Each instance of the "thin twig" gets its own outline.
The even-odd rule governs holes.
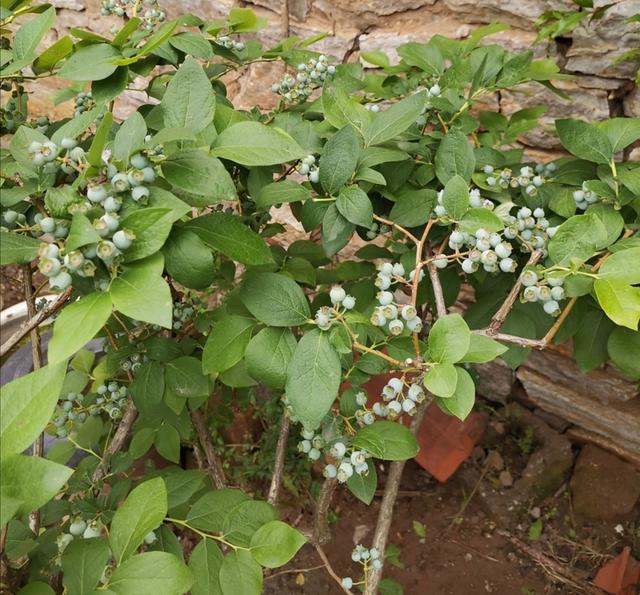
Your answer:
[[[319,565],[307,568],[295,569],[284,570],[265,576],[263,580],[269,580],[282,575],[291,574],[299,574],[327,568],[328,567],[324,564]]]
[[[519,550],[527,555],[535,562],[553,579],[568,585],[582,593],[589,595],[601,595],[601,590],[584,581],[579,577],[568,567],[557,562],[534,547],[529,545],[507,532],[502,530],[498,530],[497,534],[503,537]]]
[[[442,287],[436,267],[432,263],[427,266],[434,294],[436,307],[436,311],[438,318],[446,316],[447,310]]]
[[[222,464],[213,447],[213,444],[203,416],[201,411],[197,409],[191,412],[191,419],[199,441],[203,449],[207,462],[208,472],[216,488],[221,489],[226,487],[226,480]]]
[[[492,318],[487,328],[488,335],[494,334],[498,332],[512,308],[520,293],[522,286],[522,281],[520,275],[505,300],[498,310]],[[531,266],[536,264],[542,256],[542,251],[536,249],[531,255],[526,266]]]
[[[318,554],[324,563],[325,567],[327,571],[330,575],[340,587],[345,594],[350,595],[354,595],[352,591],[348,589],[343,586],[341,578],[336,574],[331,565],[326,555],[322,549],[321,546],[316,544],[315,547]]]
[[[323,484],[319,495],[315,513],[313,535],[313,540],[314,544],[322,544],[326,543],[330,540],[331,536],[327,517],[330,504],[337,486],[337,480],[334,478],[326,478]]]
[[[26,301],[28,316],[28,320],[32,320],[37,314],[35,306],[35,297],[33,283],[32,272],[29,264],[23,266],[23,276],[24,296]],[[31,328],[30,333],[30,337],[32,352],[33,371],[39,370],[42,366],[41,340],[37,325]],[[32,450],[33,456],[40,457],[44,456],[44,433],[40,433],[33,444]],[[40,527],[40,513],[38,509],[29,514],[29,526],[34,534],[38,535]]]
[[[281,0],[281,29],[282,27],[281,35],[281,39],[285,39],[289,37],[290,31],[290,21],[289,0]]]
[[[268,494],[267,501],[270,504],[275,505],[277,501],[283,477],[286,451],[289,433],[290,421],[289,416],[283,410],[280,422],[280,426],[275,456],[273,475]]]
[[[372,544],[380,552],[384,554],[387,545],[388,537],[392,522],[395,503],[398,493],[401,478],[406,462],[407,461],[395,461],[391,463],[379,512]],[[376,595],[382,575],[382,569],[371,568],[369,572],[366,586],[364,591],[365,595]],[[415,436],[422,424],[425,412],[431,402],[431,398],[427,398],[418,408],[411,422],[411,431]]]
[[[423,266],[423,253],[429,233],[435,221],[434,219],[429,219],[422,234],[420,239],[415,238],[416,244],[416,253],[415,266],[413,274],[413,282],[412,286],[411,303],[415,308],[417,304],[417,295],[420,276]]]
[[[394,228],[402,233],[417,245],[420,241],[417,237],[402,226],[388,219],[379,216],[375,214],[373,216],[374,220]]]
[[[58,311],[65,304],[72,292],[72,288],[68,288],[53,301],[22,324],[19,329],[4,342],[0,348],[0,357],[2,357],[11,350],[29,333],[47,319]]]

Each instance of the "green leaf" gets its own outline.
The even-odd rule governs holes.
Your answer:
[[[458,379],[455,366],[450,363],[433,363],[428,369],[424,377],[424,385],[430,392],[439,397],[446,398],[452,397],[456,389]]]
[[[640,138],[640,118],[628,118],[613,118],[599,123],[598,126],[607,136],[612,146],[613,153],[619,152]]]
[[[165,386],[175,395],[182,398],[195,398],[208,396],[210,392],[209,382],[206,376],[202,375],[202,365],[200,361],[194,357],[188,356],[184,356],[166,363],[165,368]]]
[[[80,48],[65,61],[59,72],[60,77],[68,80],[81,81],[93,81],[105,79],[115,71],[117,67],[113,60],[121,57],[120,53],[115,47],[102,43],[84,46]]]
[[[269,127],[257,122],[247,121],[233,124],[221,132],[214,141],[212,155],[219,157],[247,166],[258,166],[275,165],[300,159],[306,154],[293,138],[283,131],[275,127]]]
[[[335,204],[331,204],[325,213],[322,222],[322,244],[325,252],[328,256],[332,256],[342,249],[348,242],[355,228],[354,224],[341,215]]]
[[[377,474],[375,466],[371,460],[367,460],[368,472],[364,474],[353,473],[346,483],[348,488],[354,496],[367,505],[370,505],[373,500],[377,486]]]
[[[55,595],[55,593],[51,587],[46,583],[38,581],[30,582],[18,591],[17,595]]]
[[[178,465],[180,461],[180,449],[181,441],[179,431],[171,425],[165,423],[159,427],[155,435],[154,446],[157,452],[165,459]]]
[[[107,542],[102,539],[76,539],[66,547],[62,556],[63,584],[68,595],[92,595],[102,575],[111,554]]]
[[[324,417],[329,411],[337,395],[341,378],[341,368],[339,358],[335,350],[331,345],[327,334],[315,328],[303,336],[297,346],[287,372],[287,381],[285,387],[285,391],[295,415],[306,428],[311,429],[317,428]]]
[[[472,363],[483,363],[491,361],[503,354],[508,348],[495,340],[489,337],[472,333],[470,337],[470,342],[468,350],[461,361]]]
[[[167,513],[167,495],[164,481],[159,477],[143,482],[131,491],[124,502],[117,508],[110,527],[109,540],[112,551],[118,565],[133,554],[149,532],[157,528],[163,521]]]
[[[273,259],[270,250],[261,237],[246,226],[238,216],[220,212],[216,212],[193,219],[185,227],[196,233],[207,246],[222,253],[231,259],[246,265],[257,266],[273,263]]]
[[[251,556],[262,566],[268,568],[276,568],[282,566],[291,560],[306,541],[304,537],[299,531],[280,521],[275,520],[261,526],[253,535],[251,539],[250,546]]]
[[[398,56],[408,65],[418,67],[429,75],[436,76],[442,73],[443,69],[443,57],[441,52],[437,45],[433,42],[425,43],[410,42],[400,45],[397,49]]]
[[[473,380],[467,371],[460,367],[456,366],[456,371],[458,378],[455,392],[452,397],[443,399],[436,397],[436,402],[444,412],[454,416],[463,421],[464,421],[472,410],[475,402],[475,386]]]
[[[428,338],[429,354],[434,361],[442,363],[454,363],[460,361],[465,355],[469,348],[471,340],[471,334],[467,325],[463,318],[458,314],[449,314],[438,319],[431,328]]]
[[[263,501],[248,500],[238,504],[225,515],[223,526],[223,533],[226,539],[232,543],[240,545],[244,547],[248,547],[252,536],[260,527],[269,522],[277,519],[277,512],[273,506]]]
[[[57,365],[50,364],[31,373],[10,382],[2,387],[2,397],[0,401],[0,452],[2,457],[19,453],[27,449],[43,430],[52,416],[64,381],[66,370],[66,361]]]
[[[219,577],[220,585],[223,595],[259,595],[262,593],[263,581],[263,577],[261,568],[248,551],[242,550],[235,550],[224,557],[220,571]]]
[[[634,380],[640,380],[640,358],[637,357],[640,352],[640,332],[635,331],[625,328],[617,327],[610,333],[607,343],[607,349],[609,356],[615,365],[626,375]]]
[[[204,60],[207,60],[213,57],[213,52],[210,42],[207,40],[200,34],[188,31],[172,36],[169,40],[169,44],[182,52]]]
[[[114,140],[113,149],[113,155],[114,159],[119,160],[126,164],[129,163],[129,158],[138,150],[143,146],[147,131],[147,127],[144,118],[140,113],[136,111],[131,114],[120,126]]]
[[[266,209],[276,204],[304,201],[309,199],[313,196],[310,191],[300,184],[291,180],[281,180],[283,181],[271,183],[261,187],[255,199],[257,208],[262,209]]]
[[[430,216],[436,201],[436,191],[429,189],[422,189],[418,190],[413,190],[403,193],[398,196],[389,216],[391,220],[400,225],[407,227],[417,227],[427,222]]]
[[[135,238],[130,248],[124,251],[124,258],[126,262],[136,261],[156,253],[164,244],[171,230],[174,218],[171,210],[163,208],[144,208],[133,211],[121,221],[120,227],[133,233]]]
[[[240,291],[240,299],[247,309],[261,322],[270,326],[285,327],[301,325],[308,321],[311,315],[307,298],[299,285],[288,276],[276,273],[254,273],[245,279]]]
[[[219,575],[223,560],[223,554],[213,540],[209,539],[202,539],[193,550],[189,559],[188,565],[193,575],[194,580],[191,590],[191,595],[221,595],[222,591],[219,580]]]
[[[245,353],[245,360],[248,373],[259,382],[273,388],[284,388],[286,380],[286,373],[297,344],[296,340],[292,332],[287,328],[277,328],[269,327],[262,330],[249,341]]]
[[[112,303],[108,293],[96,292],[85,296],[63,308],[55,321],[52,338],[48,346],[48,358],[50,362],[57,363],[67,359],[86,345],[97,334],[110,318],[112,311]]]
[[[360,428],[356,433],[352,441],[352,446],[367,451],[376,458],[384,460],[405,460],[415,457],[419,450],[419,446],[414,435],[408,428],[401,424],[389,421],[376,421],[371,425]]]
[[[373,210],[371,202],[366,193],[357,186],[350,186],[342,189],[336,201],[336,206],[341,215],[353,224],[362,226],[367,228],[371,227],[373,220]]]
[[[106,111],[102,119],[98,125],[90,146],[86,156],[87,162],[94,167],[100,167],[103,165],[102,154],[106,144],[107,138],[111,131],[113,123],[113,116],[110,111]]]
[[[16,514],[20,508],[22,502],[15,498],[9,496],[6,489],[3,486],[0,490],[0,527],[4,527]]]
[[[347,125],[333,135],[325,145],[319,162],[320,174],[320,184],[328,194],[335,194],[350,180],[356,169],[360,149],[356,130],[351,126]]]
[[[193,583],[193,578],[187,566],[176,556],[167,552],[153,551],[134,556],[127,560],[115,569],[107,585],[109,589],[119,595],[180,595],[186,593]]]
[[[29,263],[37,257],[40,244],[39,240],[20,234],[0,231],[0,265],[15,264],[25,264]]]
[[[425,106],[426,97],[424,92],[418,92],[403,99],[389,108],[374,115],[370,124],[364,129],[363,134],[365,146],[378,145],[390,140],[407,130],[414,123],[423,110]]]
[[[66,245],[66,247],[70,252],[88,244],[94,244],[98,242],[102,239],[87,217],[81,213],[76,213],[73,216]]]
[[[453,175],[445,184],[443,194],[443,205],[452,219],[456,220],[461,220],[469,208],[469,189],[468,184],[460,175]],[[478,210],[487,210],[485,209],[475,209]]]
[[[467,184],[470,180],[475,168],[475,155],[472,147],[465,135],[457,129],[451,129],[442,140],[436,152],[435,159],[435,169],[437,178],[442,184],[446,184],[451,178],[457,175],[461,177]]]
[[[213,120],[215,108],[215,94],[211,84],[203,68],[196,59],[188,55],[169,83],[161,103],[165,127],[185,128],[197,133],[205,129]],[[175,37],[170,41],[174,42],[179,37]]]
[[[215,276],[213,255],[210,250],[195,233],[186,229],[174,228],[167,240],[164,249],[167,271],[178,283],[192,289],[204,290],[211,285]]]
[[[187,522],[192,526],[198,529],[211,532],[222,532],[225,517],[238,505],[243,502],[250,500],[250,498],[240,490],[236,489],[225,488],[208,492],[201,497],[191,508],[187,516]]]
[[[165,177],[174,187],[187,193],[186,199],[195,206],[205,206],[226,200],[234,200],[236,196],[236,188],[228,172],[219,160],[201,151],[195,150],[188,150],[175,153],[169,156],[161,165],[162,171]]]
[[[583,315],[580,325],[572,340],[574,357],[579,368],[585,372],[601,365],[608,359],[607,346],[607,342],[613,328],[613,324],[602,310],[590,310]]]
[[[130,392],[137,408],[142,411],[148,410],[161,402],[165,386],[163,366],[158,362],[151,360],[142,364],[136,373],[133,381],[130,386]]]
[[[596,248],[600,250],[607,247],[615,242],[619,238],[625,223],[621,214],[612,205],[600,203],[589,205],[585,214],[592,214],[599,218],[604,226],[606,233],[606,238],[597,244]]]
[[[501,219],[494,212],[484,208],[471,208],[463,215],[460,221],[459,226],[461,230],[467,233],[475,234],[478,229],[482,228],[490,232],[496,232],[503,229],[504,225]]]
[[[371,120],[371,113],[366,108],[351,98],[349,94],[337,84],[327,84],[323,86],[322,99],[322,106],[325,118],[331,125],[338,129],[341,129],[348,124],[352,126],[361,134],[364,129]]]
[[[579,158],[588,160],[596,163],[607,164],[612,160],[614,152],[613,147],[606,133],[599,129],[595,124],[591,124],[580,120],[565,119],[555,120],[556,130],[563,146],[571,153]]]
[[[611,255],[606,259],[598,272],[600,278],[612,281],[619,281],[631,285],[640,284],[640,247],[637,247],[619,251]]]
[[[35,57],[37,47],[40,42],[49,29],[53,26],[56,16],[55,8],[51,6],[40,14],[25,23],[15,32],[12,45],[13,59],[17,61],[32,61]]]
[[[0,474],[3,486],[3,496],[20,502],[19,514],[25,515],[41,507],[57,495],[73,473],[73,469],[67,467],[43,458],[18,454],[4,455],[6,449],[12,450],[11,446],[6,446],[3,439],[2,445],[3,457],[0,461]],[[5,399],[7,395],[3,394],[1,401]]]
[[[125,272],[113,281],[109,291],[115,308],[120,312],[133,319],[159,325],[165,328],[172,328],[172,302],[171,293],[168,285],[161,275],[163,268],[163,258],[159,253],[144,260],[126,267]]]
[[[163,476],[167,491],[168,510],[181,506],[191,499],[191,498],[203,485],[207,476],[204,471],[197,469],[186,470],[179,469],[171,471]]]
[[[591,213],[571,217],[559,226],[554,236],[548,243],[549,256],[554,263],[563,266],[569,264],[573,258],[583,262],[590,258],[596,251],[599,244],[606,240],[607,233],[603,223],[596,215]]]
[[[637,330],[640,319],[640,287],[635,287],[628,284],[623,281],[603,279],[597,279],[594,284],[594,289],[598,302],[601,306],[609,318],[619,325],[633,330]]]
[[[207,339],[203,352],[202,369],[205,374],[219,373],[230,368],[241,360],[251,337],[254,321],[248,318],[237,316],[227,316],[215,324]]]

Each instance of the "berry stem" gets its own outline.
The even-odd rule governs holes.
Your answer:
[[[418,238],[410,232],[405,228],[392,221],[374,214],[373,216],[374,220],[386,225],[390,226],[396,229],[402,233],[417,245],[419,242]]]

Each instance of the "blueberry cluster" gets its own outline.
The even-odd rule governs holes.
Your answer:
[[[54,423],[56,430],[56,435],[60,438],[65,438],[68,434],[67,426],[71,425],[75,422],[81,423],[85,421],[87,417],[87,408],[83,407],[84,394],[71,392],[60,399],[60,408],[59,415],[55,418]]]
[[[416,125],[421,128],[425,126],[427,122],[427,118],[425,114],[431,106],[430,100],[435,97],[439,97],[441,94],[441,88],[437,81],[432,83],[429,87],[421,87],[426,90],[427,99],[424,106],[421,111],[421,113],[416,120]]]
[[[587,188],[586,183],[583,183],[582,188],[573,192],[573,198],[576,204],[576,207],[581,210],[586,210],[590,204],[598,202],[599,198],[597,194]]]
[[[521,274],[520,279],[524,288],[521,297],[522,302],[540,302],[545,312],[554,317],[560,314],[560,303],[565,297],[565,291],[563,287],[564,281],[564,276],[549,274],[541,279],[533,268],[527,268]]]
[[[467,255],[461,262],[462,270],[469,275],[476,272],[481,264],[486,272],[514,272],[518,264],[511,258],[513,247],[511,243],[504,240],[502,236],[496,232],[491,233],[481,227],[473,234],[465,233],[459,230],[454,230],[450,235],[448,246],[459,254]],[[434,260],[435,265],[443,268],[440,260]]]
[[[312,58],[305,63],[298,64],[296,76],[286,74],[280,82],[272,84],[272,91],[282,96],[285,101],[290,102],[296,101],[303,102],[310,96],[314,89],[320,87],[327,78],[331,78],[335,73],[336,69],[334,65],[328,64],[327,56],[321,54],[317,59]]]
[[[96,538],[102,536],[102,528],[100,523],[96,520],[85,521],[82,517],[78,516],[71,521],[68,528],[69,533],[63,532],[56,539],[56,544],[58,548],[58,554],[61,555],[69,544],[77,538],[88,539]]]
[[[133,353],[130,357],[122,359],[120,362],[120,367],[123,371],[135,373],[140,368],[142,364],[147,362],[149,359],[147,356],[139,353]]]
[[[0,228],[3,231],[16,228],[16,227],[23,226],[28,222],[25,215],[16,211],[12,209],[5,209],[2,214],[2,225]]]
[[[217,35],[213,40],[214,43],[227,49],[238,51],[242,51],[245,47],[245,43],[241,41],[235,41],[227,35]]]
[[[114,16],[123,17],[127,15],[127,11],[131,6],[131,15],[135,9],[136,16],[143,19],[143,27],[148,31],[153,30],[158,23],[163,22],[166,18],[166,12],[159,7],[158,0],[142,0],[143,12],[139,12],[137,7],[140,3],[140,0],[102,0],[101,13],[102,16]]]
[[[405,412],[412,417],[416,411],[416,405],[423,402],[426,397],[424,390],[419,384],[406,382],[402,379],[395,377],[389,380],[387,384],[383,387],[382,396],[384,403],[375,403],[372,409],[374,413],[380,417],[385,417],[393,421]]]
[[[113,421],[117,421],[122,417],[123,411],[128,402],[129,391],[127,386],[114,381],[101,385],[96,389],[97,395],[95,401],[95,407],[90,407],[90,415],[97,415],[102,411],[108,414]]]
[[[364,450],[349,449],[342,440],[334,442],[329,451],[329,455],[334,459],[335,464],[331,463],[326,465],[323,471],[324,476],[328,478],[336,478],[339,483],[344,483],[355,473],[359,475],[368,475],[369,469],[366,460],[372,456]]]
[[[96,103],[92,96],[91,90],[87,92],[81,92],[77,94],[74,100],[75,105],[75,109],[74,114],[76,118],[85,112],[90,110],[96,107]]]
[[[27,110],[27,94],[22,92],[22,88],[18,87],[12,91],[12,84],[8,81],[3,83],[0,88],[4,91],[11,91],[10,97],[5,101],[3,100],[0,109],[0,132],[14,133],[19,126],[25,123]]]
[[[381,559],[380,553],[377,548],[373,547],[368,549],[358,543],[352,552],[351,557],[352,561],[359,563],[363,566],[364,576],[366,577],[370,567],[377,570],[381,569],[383,564]],[[341,583],[345,589],[350,589],[354,586],[361,585],[366,582],[366,579],[356,582],[350,577],[343,577]]]
[[[395,302],[393,292],[388,290],[397,282],[406,283],[404,266],[400,263],[384,262],[379,267],[375,283],[380,290],[377,295],[379,305],[374,310],[370,319],[372,324],[379,327],[387,327],[389,334],[396,336],[401,334],[405,329],[416,333],[422,331],[422,322],[415,307],[410,304],[402,304]],[[408,278],[412,281],[416,271],[410,271]],[[420,270],[420,281],[424,276],[424,272]]]
[[[515,217],[511,215],[504,220],[506,225],[503,235],[508,239],[517,239],[521,244],[521,251],[526,252],[530,252],[534,249],[544,249],[549,239],[553,237],[557,228],[550,226],[543,208],[539,207],[533,210],[527,207],[522,207],[517,212]]]
[[[314,155],[308,155],[302,159],[296,167],[296,169],[300,175],[304,176],[308,176],[309,181],[313,183],[319,183],[319,168],[316,164],[316,159]]]
[[[99,191],[92,198],[87,194],[92,203],[101,203],[105,200],[105,209],[111,205],[118,205],[115,211],[119,210],[123,197],[130,197],[135,203],[146,204],[150,194],[148,185],[155,181],[156,175],[153,165],[147,156],[138,153],[131,156],[128,168],[121,170],[113,163],[109,163],[106,173],[110,183],[110,187],[98,186],[103,189]],[[120,198],[113,198],[115,194]]]
[[[380,234],[385,234],[390,231],[390,227],[385,224],[379,225],[378,223],[374,222],[366,233],[367,239],[372,240],[376,238]]]
[[[328,330],[335,319],[336,314],[340,313],[342,308],[344,311],[351,310],[355,307],[356,301],[354,297],[347,294],[345,290],[340,286],[335,286],[331,288],[329,295],[333,307],[321,307],[316,313],[315,318],[315,322],[320,330]]]
[[[534,168],[530,166],[524,166],[520,168],[519,175],[515,176],[510,168],[505,168],[501,170],[496,170],[490,165],[484,165],[483,172],[487,175],[486,184],[490,187],[494,187],[503,189],[514,188],[519,188],[523,189],[524,193],[529,196],[535,196],[538,192],[538,188],[544,184],[551,177],[556,170],[555,162],[546,164],[539,164]]]

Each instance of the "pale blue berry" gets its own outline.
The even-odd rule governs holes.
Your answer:
[[[543,308],[546,313],[556,317],[560,312],[559,304],[554,300],[550,300],[543,303]]]
[[[50,217],[44,217],[40,222],[40,226],[41,230],[45,233],[53,233],[56,227],[56,223],[54,219]]]
[[[329,296],[331,301],[334,305],[338,305],[344,300],[346,296],[346,292],[341,286],[335,286],[331,288]]]
[[[138,186],[132,189],[131,195],[134,201],[139,201],[145,199],[149,197],[150,193],[149,189],[143,186]]]

